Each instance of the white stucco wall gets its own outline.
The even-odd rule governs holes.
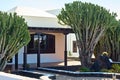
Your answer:
[[[73,41],[76,41],[76,38],[74,33],[70,33],[72,34],[68,34],[67,39],[67,49],[69,53],[69,51],[73,54],[69,57],[77,57],[79,56],[78,51],[78,50],[77,48],[77,52],[73,52]],[[67,55],[69,56],[69,54]]]
[[[47,54],[41,54],[41,60],[40,58],[41,63],[57,62],[65,61],[64,60],[64,50],[65,46],[64,48],[64,41],[65,43],[64,39],[64,35],[61,33],[62,34],[58,33],[54,33],[55,37],[55,53]],[[37,54],[27,54],[27,63],[37,63]],[[19,64],[23,64],[23,58],[24,48],[23,48],[21,49],[20,49],[18,54],[19,58],[18,56],[18,62]],[[13,65],[15,62],[14,61],[15,61],[13,57],[13,62],[12,61]]]

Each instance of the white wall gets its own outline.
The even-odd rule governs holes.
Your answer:
[[[20,49],[18,53],[18,63],[21,64],[23,63],[23,59],[24,47]],[[14,56],[12,62],[14,65],[15,61],[15,57]]]
[[[58,33],[53,34],[55,35],[55,53],[47,54],[41,54],[41,61],[40,59],[41,63],[55,62],[59,62],[64,61],[64,47],[65,49],[64,44],[65,41],[63,40],[65,39],[63,34],[61,33],[62,34]],[[37,54],[27,54],[27,63],[37,63]],[[18,62],[19,64],[23,64],[23,58],[24,48],[23,48],[21,49],[20,49],[18,54],[19,58],[18,56]],[[14,60],[15,61],[13,57],[13,64],[15,63]]]
[[[73,52],[73,41],[76,41],[76,38],[74,33],[70,33],[72,34],[68,34],[67,39],[67,49],[69,53],[69,50],[72,54],[71,58],[72,57],[78,57],[79,56],[78,51],[78,50],[77,48],[77,52]],[[69,55],[68,54],[68,56],[69,56]]]

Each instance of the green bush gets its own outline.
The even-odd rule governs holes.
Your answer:
[[[70,50],[68,53],[69,56],[72,56],[72,52]]]
[[[101,72],[108,72],[113,73],[111,72],[120,73],[120,65],[118,64],[113,64],[112,67],[112,69],[107,70],[109,69],[101,69]]]
[[[80,70],[80,72],[90,72],[90,69],[86,67],[81,67]]]
[[[101,69],[101,72],[108,72],[108,69]]]
[[[112,67],[112,69],[115,71],[113,72],[120,73],[120,65],[118,64],[113,64]]]
[[[101,72],[107,72],[111,73],[115,71],[112,69],[101,69]]]

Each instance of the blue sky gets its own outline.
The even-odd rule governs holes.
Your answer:
[[[0,10],[2,11],[6,11],[16,6],[23,6],[37,8],[43,10],[48,10],[55,9],[63,7],[65,3],[67,3],[72,2],[77,0],[0,0]],[[111,10],[112,11],[117,12],[119,15],[120,9],[120,0],[81,0],[79,1],[85,2],[89,2],[100,5],[106,8]]]

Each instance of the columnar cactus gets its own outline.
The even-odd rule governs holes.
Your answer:
[[[107,51],[109,54],[110,58],[114,61],[120,61],[120,53],[119,55],[120,49],[120,21],[111,21],[115,23],[112,23],[115,25],[110,27],[109,27],[106,32],[106,33],[98,43],[96,46],[95,50],[96,56],[100,55],[96,53],[102,53],[100,52]]]
[[[80,1],[75,1],[72,3],[65,4],[65,8],[62,8],[61,13],[57,16],[59,20],[60,25],[61,24],[70,26],[73,30],[76,36],[78,48],[79,49],[79,53],[82,66],[84,66],[88,67],[88,64],[89,66],[91,59],[90,61],[93,51],[94,53],[94,49],[96,45],[100,39],[104,34],[108,27],[112,26],[111,25],[112,20],[115,19],[115,15],[114,13],[110,13],[109,11],[104,8],[97,5],[96,5],[89,3],[83,3]]]
[[[11,59],[18,51],[19,49],[26,45],[27,45],[30,40],[30,37],[28,29],[27,24],[24,19],[24,18],[17,16],[14,12],[14,14],[9,13],[9,14],[5,12],[0,12],[0,70],[3,70],[5,68],[7,61]]]

